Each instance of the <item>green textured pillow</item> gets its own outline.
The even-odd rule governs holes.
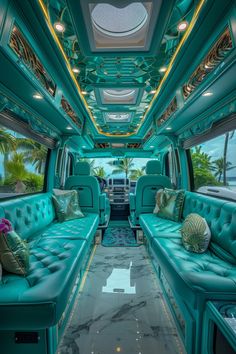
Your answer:
[[[20,238],[18,234],[14,231],[10,231],[6,233],[2,232],[0,234],[0,261],[2,265],[3,269],[11,273],[22,275],[27,275],[29,267],[29,251],[27,243]]]
[[[184,221],[182,228],[181,227],[182,242],[187,251],[198,253],[202,253],[205,252],[208,247],[210,240],[211,236],[211,232],[207,223],[206,220],[199,215],[194,213],[188,215]]]
[[[57,217],[60,223],[61,222],[84,217],[84,215],[81,210],[79,206],[78,198],[78,194],[76,190],[62,190],[54,189],[53,192],[53,201]]]
[[[182,210],[183,209],[184,197],[185,193],[184,190],[175,190],[164,188],[166,189],[161,189],[157,191],[156,196],[156,205],[154,211],[152,212],[158,215],[159,217],[171,220],[178,222],[181,218]]]

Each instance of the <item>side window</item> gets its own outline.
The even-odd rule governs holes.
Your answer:
[[[194,147],[190,150],[193,168],[194,186],[195,191],[198,191],[204,193],[215,191],[220,197],[227,198],[234,190],[236,196],[236,131],[233,130],[214,138]]]
[[[46,164],[48,149],[43,145],[14,131],[1,126],[0,127],[0,198],[5,198],[17,195],[30,193],[41,192],[44,188],[44,184]]]
[[[66,178],[72,175],[73,175],[73,160],[74,162],[73,155],[70,153],[69,152],[67,157],[66,172]]]
[[[176,187],[177,185],[177,173],[176,158],[174,149],[171,147],[170,146],[165,156],[165,172],[166,174],[171,180],[173,187]]]

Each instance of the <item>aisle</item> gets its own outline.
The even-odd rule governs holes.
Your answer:
[[[131,354],[171,354],[183,352],[177,333],[163,299],[161,291],[158,285],[144,246],[133,248],[123,248],[119,247],[109,248],[98,246],[91,264],[82,293],[79,296],[69,325],[59,348],[58,354],[110,354],[114,353]]]

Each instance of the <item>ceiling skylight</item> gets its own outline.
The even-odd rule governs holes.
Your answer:
[[[96,0],[84,1],[80,0],[83,14],[84,23],[87,29],[87,34],[89,41],[91,52],[116,51],[122,49],[122,51],[148,51],[152,42],[153,33],[157,20],[161,6],[163,0],[153,0],[137,1],[127,0],[123,2],[117,2],[110,0],[105,1]]]
[[[106,122],[121,123],[126,123],[130,122],[132,114],[133,113],[127,112],[106,112],[105,114],[104,112],[104,117],[106,121]]]
[[[97,31],[103,34],[113,37],[120,37],[129,36],[136,33],[146,25],[149,16],[147,10],[143,4],[138,2],[133,2],[124,7],[116,7],[110,4],[106,3],[102,3],[96,4],[91,13],[92,22]]]
[[[101,99],[102,104],[135,104],[136,102],[139,89],[136,88],[132,89],[125,88],[117,89],[105,88],[107,89],[100,89],[100,93]]]

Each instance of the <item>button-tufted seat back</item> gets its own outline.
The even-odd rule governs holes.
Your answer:
[[[74,189],[78,191],[79,197],[79,203],[82,210],[86,212],[90,212],[99,213],[99,197],[101,193],[98,181],[94,176],[90,176],[90,165],[86,162],[78,162],[75,167],[75,174],[67,178],[65,184],[65,189]]]
[[[200,215],[205,218],[211,230],[212,237],[211,239],[210,248],[221,258],[232,263],[236,263],[236,204],[222,200],[199,194],[190,192],[186,192],[183,213],[183,218],[185,218],[188,214],[192,213],[196,213]]]
[[[166,188],[172,188],[170,178],[161,174],[161,165],[159,161],[155,160],[152,160],[147,162],[146,169],[146,175],[139,177],[136,185],[135,194],[130,193],[130,210],[132,222],[135,224],[139,224],[139,215],[142,213],[152,213],[156,203],[155,199],[156,193],[159,189]]]
[[[46,193],[24,197],[14,200],[10,200],[1,203],[1,208],[3,211],[2,216],[10,220],[12,224],[15,231],[24,239],[25,239],[41,230],[50,224],[51,224],[55,217],[54,208],[52,202],[52,197],[51,193]]]

